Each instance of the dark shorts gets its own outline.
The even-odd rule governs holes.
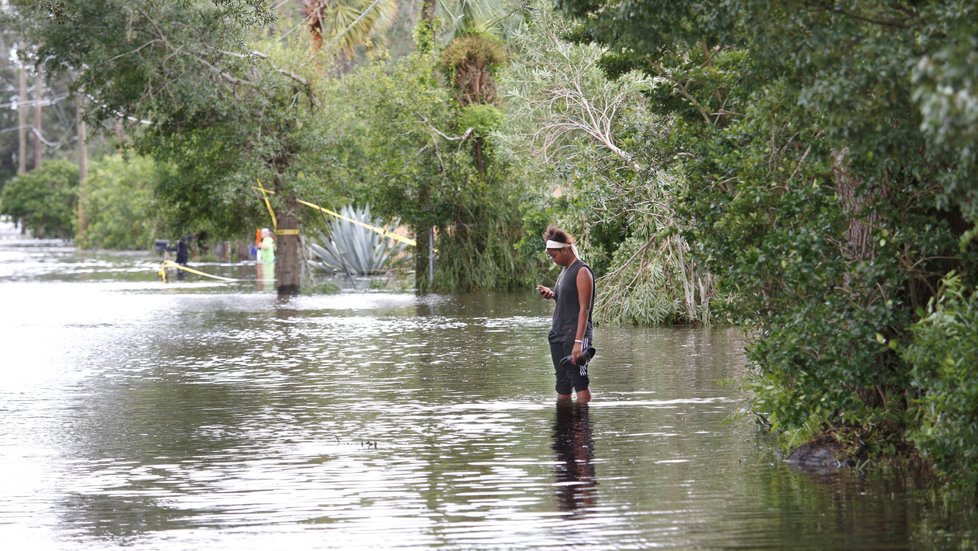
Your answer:
[[[550,342],[551,354],[556,376],[556,384],[555,389],[558,394],[568,395],[575,391],[582,391],[589,388],[588,364],[575,365],[563,359],[572,354],[574,342],[570,342]]]

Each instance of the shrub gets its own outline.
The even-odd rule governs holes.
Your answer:
[[[79,185],[79,169],[69,161],[55,160],[46,163],[40,168],[14,178],[6,184],[0,197],[0,214],[8,215],[21,224],[37,238],[57,238],[68,239],[74,237],[77,200],[77,193]]]
[[[944,278],[942,289],[936,298],[931,300],[924,317],[912,327],[912,341],[903,354],[912,365],[912,384],[919,395],[916,402],[919,424],[911,435],[923,455],[932,461],[936,472],[945,477],[956,478],[963,486],[978,487],[978,413],[978,293],[968,291],[958,274],[953,272]]]
[[[501,126],[503,119],[503,113],[494,106],[486,104],[473,104],[465,107],[461,110],[459,121],[460,128],[464,130],[470,127],[477,136],[486,137]]]
[[[82,208],[88,221],[78,237],[78,246],[86,248],[127,249],[147,249],[152,243],[158,229],[159,209],[153,197],[153,183],[157,176],[157,166],[151,159],[144,157],[125,158],[119,154],[108,156],[93,164],[90,174],[82,184]]]
[[[403,249],[404,245],[362,225],[367,224],[381,228],[383,223],[371,217],[369,207],[358,209],[347,205],[339,213],[347,219],[334,218],[329,225],[329,235],[320,233],[323,245],[312,244],[311,249],[320,267],[330,272],[343,273],[349,276],[382,274],[391,269]]]

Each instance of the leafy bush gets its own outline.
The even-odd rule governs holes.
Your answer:
[[[20,223],[38,238],[59,238],[66,239],[74,237],[77,200],[77,193],[79,185],[79,170],[74,164],[63,160],[54,160],[46,163],[40,168],[14,178],[6,184],[0,197],[0,214],[7,214]]]
[[[924,317],[912,327],[913,340],[903,355],[912,365],[912,384],[920,394],[917,400],[919,424],[910,435],[924,456],[932,461],[937,472],[946,477],[956,477],[962,485],[978,488],[978,472],[974,467],[978,462],[978,352],[978,293],[968,291],[958,274],[950,273],[944,280],[940,294],[930,302]]]
[[[87,223],[78,236],[78,245],[84,248],[128,249],[147,249],[157,236],[159,211],[153,196],[153,187],[157,174],[157,167],[151,159],[139,156],[126,158],[119,154],[108,156],[93,164],[90,174],[82,184],[82,209],[87,219]]]
[[[459,124],[460,128],[465,129],[471,128],[477,136],[487,136],[501,126],[504,116],[502,112],[494,106],[486,104],[474,104],[463,107],[459,119]]]
[[[371,217],[369,207],[357,210],[352,206],[346,206],[339,213],[347,219],[335,218],[330,222],[329,235],[320,233],[323,245],[312,244],[311,249],[320,267],[330,272],[343,273],[350,276],[383,274],[395,265],[404,245],[348,219],[383,228],[382,222]]]
[[[650,248],[648,241],[629,237],[614,254],[614,269],[599,281],[603,286],[598,295],[595,312],[600,320],[621,324],[652,325],[675,321],[681,308],[675,291],[678,285],[670,285],[666,271],[672,267],[643,251]],[[631,258],[640,258],[639,261],[626,262]]]

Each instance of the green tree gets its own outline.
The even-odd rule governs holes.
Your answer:
[[[428,37],[431,45],[440,48],[446,47],[453,41],[461,37],[475,34],[490,35],[505,39],[525,21],[526,13],[522,1],[470,0],[421,0],[418,25]]]
[[[343,68],[349,69],[353,61],[361,50],[371,51],[377,41],[383,41],[385,31],[391,27],[398,11],[397,0],[347,0],[341,1],[303,0],[303,10],[312,38],[313,46],[317,51],[325,44],[331,52],[335,51]]]
[[[503,118],[493,103],[495,88],[490,78],[506,56],[500,41],[484,34],[466,34],[440,54],[436,47],[435,32],[438,24],[434,2],[425,2],[415,36],[418,52],[390,63],[373,62],[346,76],[329,96],[325,118],[339,123],[332,133],[329,157],[334,160],[330,181],[348,182],[349,195],[359,204],[370,203],[382,216],[400,218],[416,234],[415,271],[417,288],[458,290],[523,286],[533,271],[524,269],[526,259],[513,245],[519,241],[526,201],[522,201],[522,190],[509,179],[508,167],[496,158],[491,136]],[[438,248],[433,279],[429,279],[429,255]],[[455,79],[461,72],[476,77]],[[428,236],[436,235],[437,246]]]
[[[35,237],[69,239],[74,237],[75,212],[79,182],[78,168],[67,161],[55,160],[44,164],[41,168],[13,178],[9,181],[0,194],[0,213],[11,217]]]
[[[953,204],[960,208],[964,217],[974,226],[978,223],[978,152],[974,146],[978,141],[978,35],[975,31],[974,22],[978,16],[978,7],[971,2],[930,2],[919,11],[919,18],[926,18],[926,23],[913,19],[913,26],[919,32],[920,56],[915,58],[911,77],[913,102],[919,108],[923,133],[929,144],[928,158],[951,170],[942,173],[939,181],[943,189],[939,199],[942,205]],[[966,239],[974,239],[975,233],[974,229],[966,234]]]
[[[92,164],[88,178],[82,184],[82,208],[88,213],[88,223],[85,230],[78,235],[77,242],[80,247],[114,249],[147,249],[152,246],[154,238],[159,237],[162,226],[162,213],[153,193],[156,182],[159,178],[157,165],[150,158],[139,156],[126,157],[116,154],[103,158]]]

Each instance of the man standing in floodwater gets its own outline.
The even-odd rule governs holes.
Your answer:
[[[553,316],[552,327],[548,337],[556,378],[556,389],[558,400],[570,400],[572,392],[576,390],[578,403],[587,403],[591,397],[589,387],[588,364],[593,355],[591,310],[594,296],[594,279],[592,271],[578,256],[573,237],[561,229],[551,225],[543,235],[546,242],[546,251],[551,260],[562,267],[553,289],[538,284],[537,290],[541,297],[555,300],[556,304]]]

